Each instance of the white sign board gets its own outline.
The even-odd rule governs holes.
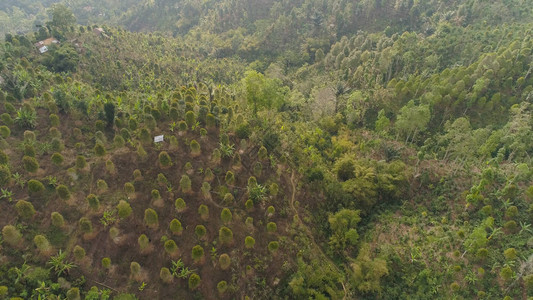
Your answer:
[[[164,140],[164,135],[158,135],[160,136],[155,136],[154,139],[154,143],[156,143],[163,142]]]

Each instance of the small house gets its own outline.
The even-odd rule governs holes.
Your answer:
[[[46,53],[48,51],[48,47],[47,46],[43,46],[38,49],[41,54]]]

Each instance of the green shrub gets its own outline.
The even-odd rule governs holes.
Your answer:
[[[141,252],[144,252],[149,249],[150,245],[150,241],[146,235],[145,234],[141,234],[138,239],[138,244]]]
[[[35,158],[33,157],[28,156],[24,156],[22,160],[23,166],[26,171],[32,173],[36,172],[39,168],[39,164]]]
[[[226,292],[227,288],[227,282],[225,281],[221,281],[217,284],[217,288],[219,295],[223,295]]]
[[[210,199],[211,195],[211,184],[210,186],[209,182],[203,182],[202,185],[201,189],[203,197],[206,199]]]
[[[229,255],[224,253],[219,256],[219,265],[222,270],[226,270],[230,267],[231,263],[231,259]]]
[[[223,198],[222,204],[228,206],[233,205],[234,201],[234,197],[233,194],[229,193],[226,193]]]
[[[59,152],[64,150],[64,145],[62,141],[58,138],[53,138],[51,141],[51,149],[54,151]]]
[[[130,273],[132,277],[136,280],[140,279],[138,278],[140,274],[141,270],[141,267],[139,263],[135,262],[131,262],[130,265]]]
[[[14,123],[14,121],[11,116],[7,113],[2,113],[0,116],[0,118],[3,124],[5,124],[0,127],[0,132],[2,133],[2,137],[6,138],[10,136],[8,135],[10,134],[4,135],[5,132],[10,132],[9,128],[6,126],[12,126]]]
[[[214,175],[211,169],[209,168],[207,168],[204,172],[204,181],[205,181],[209,182],[213,180],[215,176]]]
[[[181,131],[182,132],[187,130],[188,128],[187,123],[185,121],[182,121],[178,122],[178,127],[179,131]]]
[[[190,178],[186,175],[182,175],[180,182],[180,186],[182,190],[182,192],[186,193],[190,193],[192,190],[191,186],[192,184]]]
[[[10,137],[11,131],[7,126],[3,125],[1,126],[0,127],[0,136],[5,139],[6,139]]]
[[[159,161],[162,167],[168,167],[172,165],[172,162],[170,157],[166,151],[161,151],[159,155]]]
[[[76,245],[73,250],[73,252],[74,256],[77,261],[81,261],[86,256],[86,252],[84,248],[78,245]]]
[[[500,274],[501,279],[506,282],[511,280],[514,276],[514,272],[513,271],[509,266],[506,266],[501,269]]]
[[[187,111],[185,115],[185,121],[188,127],[192,127],[195,126],[196,122],[196,117],[193,111]]]
[[[190,143],[190,148],[192,157],[193,156],[199,156],[201,154],[201,150],[200,145],[196,140],[192,140]]]
[[[8,287],[6,286],[0,286],[0,297],[5,297],[8,293]]]
[[[78,221],[80,229],[83,233],[92,233],[93,230],[92,223],[88,218],[84,217],[83,217]]]
[[[48,252],[51,250],[51,246],[47,238],[43,235],[35,235],[33,241],[36,247],[42,252]]]
[[[167,284],[172,282],[173,280],[173,276],[169,269],[165,267],[164,267],[160,269],[160,278],[163,282],[167,283]]]
[[[277,195],[279,192],[279,187],[277,183],[272,183],[269,187],[269,193],[273,196],[277,196]]]
[[[179,198],[175,200],[175,207],[178,212],[183,212],[187,207],[185,202],[184,199],[180,198]]]
[[[511,206],[506,210],[505,214],[505,218],[510,219],[514,219],[518,214],[518,208],[515,206]]]
[[[34,179],[32,179],[28,181],[28,191],[29,195],[33,197],[41,195],[42,193],[45,189],[44,185],[39,181]]]
[[[49,121],[51,126],[55,126],[56,127],[60,125],[60,121],[59,117],[55,114],[50,114],[49,117]]]
[[[249,236],[248,235],[245,239],[245,247],[249,249],[253,248],[255,245],[255,239],[253,237]]]
[[[166,176],[162,173],[158,173],[160,174],[157,174],[157,183],[161,186],[166,186],[164,187],[168,186],[168,180]]]
[[[48,132],[50,136],[51,137],[53,138],[60,139],[62,135],[60,131],[55,127],[51,127]]]
[[[245,206],[246,210],[251,211],[253,209],[254,205],[253,201],[249,199],[245,202]]]
[[[138,128],[138,124],[137,120],[132,117],[131,117],[128,122],[128,126],[130,130],[134,131]]]
[[[504,251],[504,255],[507,261],[512,261],[516,260],[517,256],[517,252],[515,248],[509,248]]]
[[[236,153],[233,157],[232,167],[236,169],[240,169],[242,167],[241,158],[239,153]]]
[[[454,292],[458,292],[460,289],[460,285],[456,282],[455,281],[450,284],[450,289]]]
[[[174,150],[176,150],[177,149],[179,144],[177,139],[176,136],[172,136],[174,135],[170,136],[169,140],[170,148]]]
[[[270,223],[267,223],[267,231],[271,233],[275,232],[277,231],[277,227],[276,223],[272,222],[268,222]]]
[[[232,215],[231,211],[227,208],[223,208],[221,212],[221,216],[220,216],[223,223],[227,225],[229,223],[232,221]]]
[[[261,162],[255,162],[253,166],[253,172],[255,176],[260,177],[262,173],[262,166]]]
[[[208,133],[206,129],[205,128],[201,128],[199,134],[200,132],[200,136],[203,137],[207,136]]]
[[[209,209],[206,205],[202,204],[203,205],[200,205],[198,209],[198,213],[203,220],[207,220],[209,217]]]
[[[35,211],[34,206],[29,202],[24,200],[20,200],[16,203],[15,208],[20,218],[27,220],[30,219],[35,215]]]
[[[217,148],[215,149],[214,149],[212,154],[211,157],[211,162],[216,165],[218,165],[220,163],[221,159],[221,154],[219,149]]]
[[[169,116],[172,121],[176,122],[179,118],[179,113],[177,109],[178,108],[173,107],[171,108],[170,108],[169,112]]]
[[[95,129],[99,131],[101,131],[105,130],[105,124],[103,120],[97,120],[95,123]]]
[[[275,212],[275,208],[273,206],[269,206],[267,209],[267,215],[268,217],[272,217],[273,216]]]
[[[76,157],[75,166],[77,169],[84,169],[86,166],[87,165],[85,157],[81,155],[79,155]]]
[[[184,170],[185,172],[190,174],[191,172],[192,174],[193,168],[192,163],[190,162],[186,162],[184,166]]]
[[[479,248],[476,252],[476,258],[480,260],[482,260],[488,257],[488,250],[485,248]]]
[[[209,128],[214,128],[216,125],[217,124],[215,115],[208,113],[206,117],[206,127]]]
[[[246,123],[242,123],[244,124],[239,125],[236,130],[235,132],[238,138],[242,139],[246,139],[250,136],[251,132],[250,126]]]
[[[106,168],[107,171],[111,174],[116,174],[116,171],[114,163],[110,160],[107,160],[105,164]]]
[[[518,227],[517,223],[513,220],[509,220],[511,221],[507,221],[504,225],[504,228],[507,232],[512,233],[516,232]]]
[[[11,178],[11,173],[9,167],[5,165],[0,165],[0,186],[5,186],[10,182]]]
[[[140,170],[139,169],[135,169],[133,172],[133,177],[134,181],[141,181],[142,179],[142,174]]]
[[[235,178],[233,172],[229,171],[228,170],[225,176],[225,180],[226,184],[231,185],[233,185],[235,182]]]
[[[150,114],[145,114],[144,117],[144,123],[147,128],[151,131],[154,131],[157,124],[156,119]],[[141,132],[144,129],[146,128],[141,128]],[[141,138],[142,140],[142,137]]]
[[[191,254],[192,258],[196,263],[200,263],[203,260],[204,256],[204,249],[199,245],[197,245],[192,248],[192,252]]]
[[[101,179],[98,179],[97,182],[97,188],[98,192],[103,193],[107,191],[108,190],[108,186],[105,180]]]
[[[36,153],[34,147],[32,145],[28,144],[26,144],[25,146],[24,144],[24,149],[23,151],[24,155],[31,157],[35,157]]]
[[[176,235],[181,235],[183,231],[183,229],[182,225],[180,221],[176,219],[173,219],[170,223],[169,227],[171,232]]]
[[[101,263],[103,268],[105,269],[109,269],[111,265],[111,259],[108,257],[104,257],[103,259],[102,257]]]
[[[87,194],[86,201],[87,201],[90,208],[94,210],[98,210],[100,204],[99,200],[97,196],[93,194],[89,194],[88,196]]]
[[[232,243],[233,241],[233,232],[228,227],[222,226],[219,231],[219,240],[222,244],[226,244],[228,245]]]
[[[225,133],[221,133],[219,137],[220,137],[220,144],[225,145],[229,145],[229,136]]]
[[[129,203],[123,200],[120,200],[116,207],[118,212],[118,216],[122,219],[129,217],[132,213],[132,209]]]
[[[120,136],[126,141],[131,139],[131,136],[130,131],[126,128],[122,128],[120,131]]]
[[[149,143],[152,141],[150,132],[149,131],[147,128],[141,128],[140,132],[139,133],[139,139],[143,145],[151,144]]]
[[[73,128],[72,133],[76,140],[78,140],[78,141],[82,139],[83,138],[83,134],[81,130],[82,129],[77,128]]]
[[[158,216],[155,210],[149,208],[145,210],[144,217],[144,221],[146,225],[153,228],[157,228],[158,226]]]
[[[197,225],[195,228],[195,233],[198,238],[201,239],[206,236],[206,230],[205,226],[201,225]]]
[[[268,245],[268,250],[272,253],[278,252],[277,251],[279,247],[279,242],[275,241],[271,241]]]
[[[532,292],[533,290],[533,274],[530,274],[523,277],[524,283],[526,287],[526,289],[530,292]]]
[[[18,229],[14,226],[10,225],[5,225],[2,230],[2,234],[3,240],[12,246],[19,246],[22,240],[22,235]]]
[[[65,200],[69,200],[71,196],[69,189],[64,185],[61,184],[56,187],[56,192],[60,199]]]
[[[116,148],[121,148],[125,146],[125,142],[124,138],[120,135],[115,135],[113,143]]]
[[[268,153],[267,149],[263,146],[262,145],[258,151],[258,158],[262,160],[266,160],[268,157]]]
[[[162,198],[161,197],[159,190],[155,189],[154,188],[151,192],[151,196],[153,200],[157,200]]]
[[[177,254],[179,250],[176,244],[173,240],[170,239],[165,241],[164,246],[166,253],[170,255],[175,255]]]
[[[52,212],[51,215],[51,221],[52,225],[59,228],[64,226],[64,219],[62,215],[58,212]]]
[[[194,290],[198,288],[201,282],[201,280],[200,276],[195,273],[193,273],[189,278],[188,282],[189,288],[190,290]]]
[[[29,130],[25,130],[23,134],[24,140],[26,142],[35,142],[36,140],[36,136],[34,132]]]
[[[62,155],[60,153],[56,152],[52,154],[51,159],[52,163],[57,166],[61,166],[64,161],[64,159]]]
[[[9,158],[5,152],[1,150],[0,151],[0,165],[7,165],[9,162]]]
[[[81,300],[79,288],[75,287],[69,289],[66,294],[66,299],[69,300]]]
[[[124,191],[127,195],[131,195],[135,193],[135,188],[133,184],[129,182],[126,182],[124,185]]]
[[[106,154],[106,150],[104,146],[100,143],[96,143],[96,144],[93,149],[96,156],[101,157],[105,155]]]
[[[250,228],[253,228],[253,223],[254,219],[251,217],[247,217],[245,221],[245,225]]]
[[[250,176],[248,180],[247,185],[249,187],[253,187],[257,185],[257,180],[255,176]]]

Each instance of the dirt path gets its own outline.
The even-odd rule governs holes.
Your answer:
[[[299,226],[305,233],[307,235],[313,246],[312,248],[315,250],[315,255],[324,259],[330,265],[335,269],[335,271],[341,274],[343,273],[333,261],[325,254],[320,246],[316,242],[313,234],[309,227],[302,222],[294,203],[296,198],[297,189],[295,181],[295,172],[296,171],[292,170],[290,180],[292,191],[290,202],[289,202],[291,210],[292,210],[295,216],[297,216],[297,221]],[[346,288],[344,282],[339,282],[343,285],[344,295],[343,299],[347,299],[347,293]]]

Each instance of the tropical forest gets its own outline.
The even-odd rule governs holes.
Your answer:
[[[533,0],[231,0],[1,0],[0,9],[0,299],[130,300],[135,299],[476,299],[532,300],[533,292]]]

